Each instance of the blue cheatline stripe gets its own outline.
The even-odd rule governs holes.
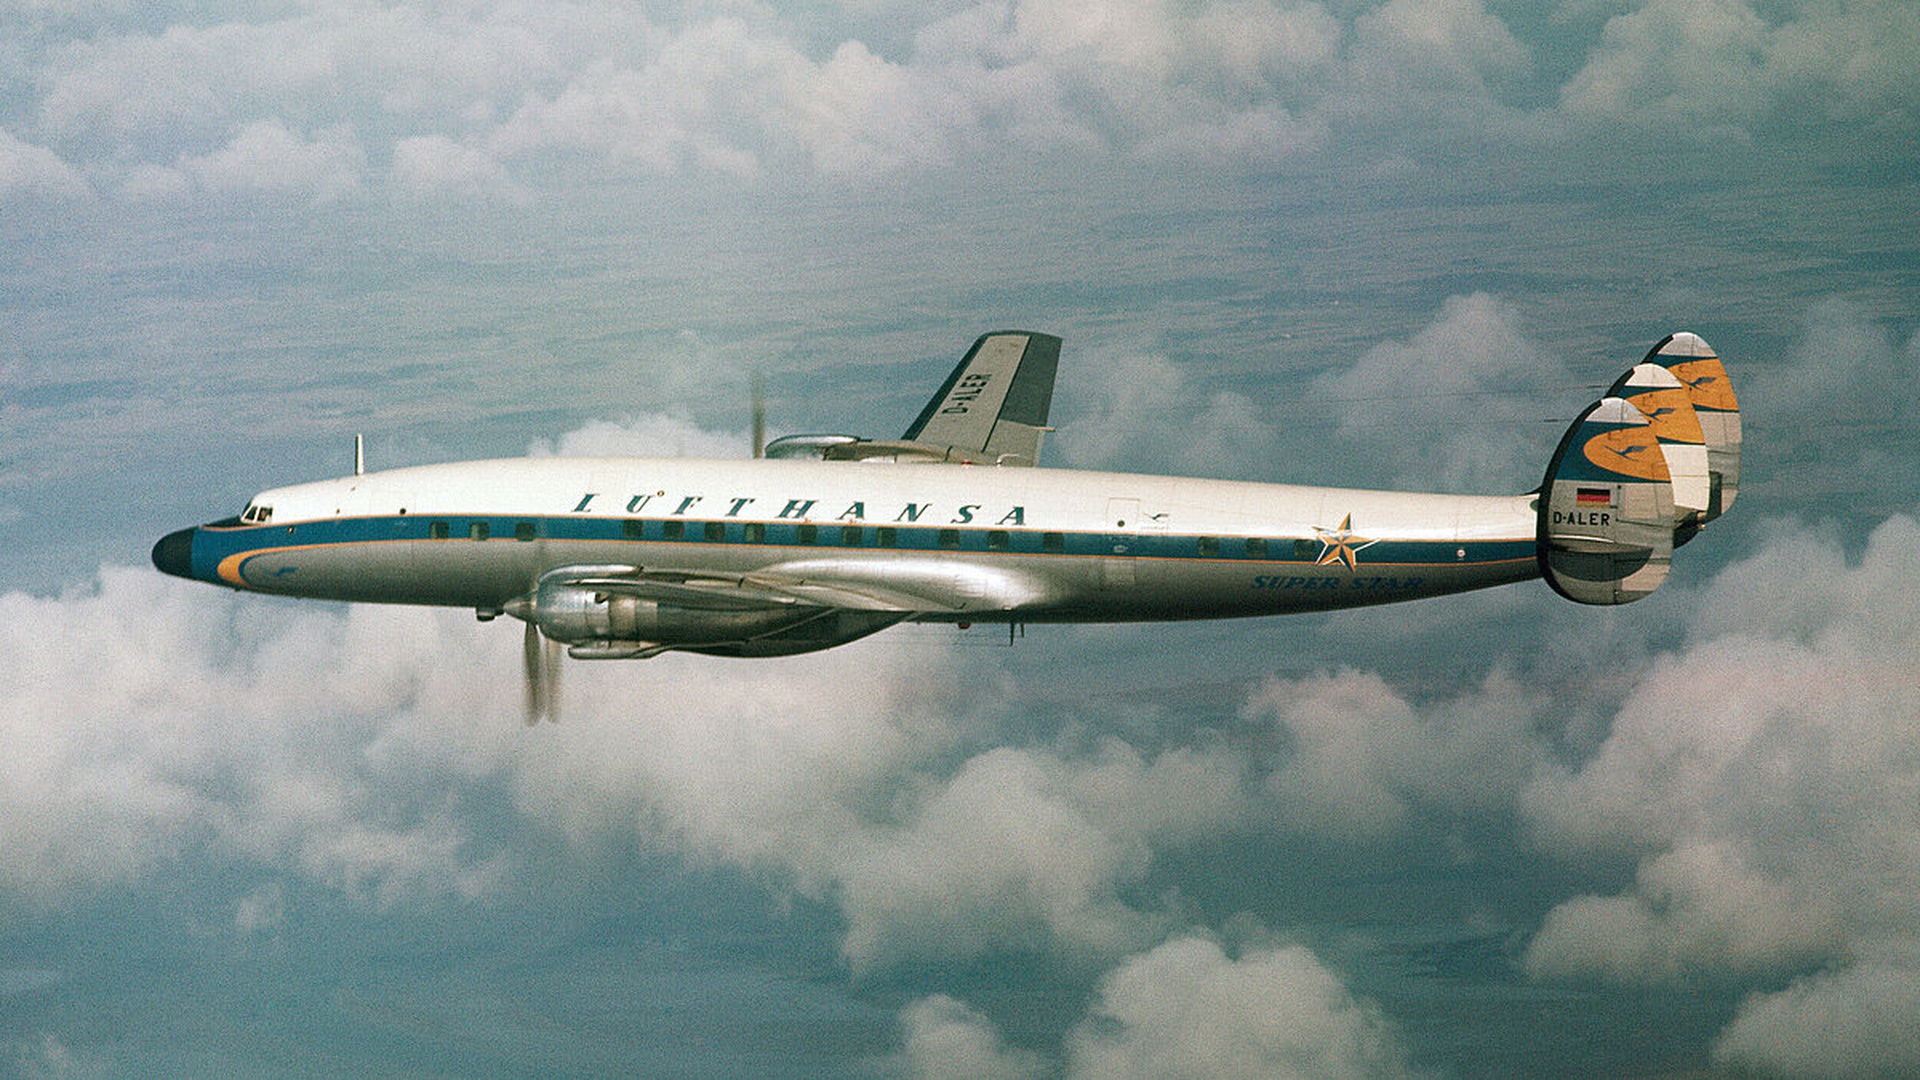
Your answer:
[[[1122,534],[997,528],[982,525],[914,526],[844,522],[749,521],[716,519],[464,516],[409,515],[365,518],[340,518],[272,525],[203,527],[196,549],[196,573],[204,566],[208,574],[222,559],[249,551],[403,541],[511,544],[530,531],[530,539],[607,542],[741,545],[802,551],[814,549],[1078,556],[1120,556],[1152,559],[1259,564],[1315,564],[1326,550],[1318,538],[1253,537],[1265,547],[1249,549],[1246,537],[1196,534]],[[1536,541],[1529,537],[1494,540],[1375,541],[1359,553],[1361,565],[1472,565],[1533,559]],[[474,524],[486,525],[485,541],[471,539]],[[709,538],[708,526],[719,526],[718,535]],[[668,535],[678,525],[680,536]]]

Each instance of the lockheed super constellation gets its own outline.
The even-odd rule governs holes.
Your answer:
[[[780,438],[752,458],[722,460],[548,457],[465,462],[366,472],[285,487],[257,494],[239,516],[170,533],[153,547],[152,562],[165,573],[253,592],[342,601],[454,606],[524,621],[529,720],[550,714],[557,647],[580,659],[651,657],[672,649],[735,657],[783,656],[840,645],[905,621],[1038,623],[1204,619],[1321,610],[1437,596],[1543,577],[1558,594],[1585,604],[1622,604],[1650,594],[1666,578],[1673,551],[1734,502],[1741,444],[1738,404],[1714,350],[1691,332],[1667,336],[1570,425],[1534,491],[1508,495],[1419,494],[1039,468],[1061,340],[1043,333],[1001,332],[981,336],[899,440],[830,435]]]

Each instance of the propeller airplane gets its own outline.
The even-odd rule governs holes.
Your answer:
[[[1209,619],[1324,610],[1425,598],[1542,578],[1560,595],[1585,604],[1622,604],[1648,595],[1666,579],[1673,551],[1733,503],[1741,442],[1738,406],[1719,358],[1699,336],[1680,332],[1663,339],[1568,427],[1535,490],[1511,495],[1416,494],[1036,467],[1047,426],[1061,339],[1013,330],[981,336],[898,440],[800,434],[761,445],[758,407],[753,459],[544,458],[460,462],[366,472],[357,448],[354,475],[262,491],[237,516],[172,532],[155,543],[151,561],[163,573],[246,591],[298,598],[470,608],[485,622],[504,614],[523,621],[528,723],[555,716],[560,649],[576,659],[646,658],[674,650],[733,657],[779,657],[841,645],[903,622],[1031,624]]]

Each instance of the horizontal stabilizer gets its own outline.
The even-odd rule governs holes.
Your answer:
[[[1550,463],[1538,498],[1537,557],[1542,574],[1556,592],[1579,603],[1606,605],[1627,603],[1652,593],[1666,579],[1672,558],[1674,529],[1674,488],[1667,461],[1649,418],[1627,400],[1609,396],[1589,407],[1566,432]]]
[[[1054,335],[1022,332],[998,332],[979,338],[899,441],[937,449],[943,460],[1031,466],[1037,463],[1047,425],[1061,341]]]

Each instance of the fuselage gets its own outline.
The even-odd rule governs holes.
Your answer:
[[[545,457],[430,465],[290,486],[259,494],[240,517],[174,533],[155,546],[155,563],[170,573],[256,592],[344,601],[444,605],[498,614],[554,568],[603,565],[723,574],[777,574],[783,580],[902,582],[933,599],[910,615],[917,620],[1118,621],[1232,617],[1351,607],[1471,590],[1538,577],[1534,496],[1468,496],[1355,490],[1057,469],[805,461]]]

